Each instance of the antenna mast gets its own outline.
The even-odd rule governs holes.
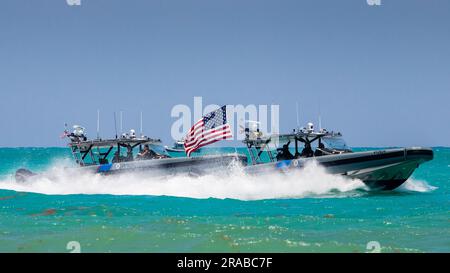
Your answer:
[[[299,111],[298,100],[296,103],[296,113],[297,125],[297,129],[298,131],[300,127],[299,118]]]
[[[143,114],[141,110],[140,115],[140,134],[142,138],[143,135]]]
[[[319,114],[319,130],[322,131],[321,117]]]
[[[319,105],[319,130],[322,131],[322,124],[321,115],[321,111],[320,102]]]
[[[123,132],[123,111],[120,111],[120,133],[122,136]]]
[[[116,112],[114,112],[114,119],[115,133],[115,138],[117,139],[118,138],[117,127],[116,116]]]
[[[97,113],[97,139],[100,139],[99,135],[100,127],[100,111],[98,108]]]

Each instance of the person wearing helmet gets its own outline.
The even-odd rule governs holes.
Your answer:
[[[133,161],[134,159],[133,154],[133,150],[131,146],[127,145],[127,154],[125,158],[124,157],[124,161]]]
[[[295,158],[290,151],[289,148],[290,140],[289,142],[283,145],[281,149],[278,149],[277,160],[290,160]]]
[[[123,159],[120,155],[119,151],[116,151],[114,154],[112,161],[112,163],[118,163],[122,161],[123,161]]]
[[[309,143],[305,143],[305,146],[301,153],[301,157],[313,157],[314,153],[314,152],[311,147],[311,144]]]
[[[151,159],[156,158],[159,156],[154,151],[150,149],[148,144],[147,143],[144,147],[144,149],[136,156],[140,159]]]
[[[325,146],[320,140],[318,147],[315,152],[314,155],[314,156],[318,157],[316,156],[320,156],[324,155],[324,152]]]

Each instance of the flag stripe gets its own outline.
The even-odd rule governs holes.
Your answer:
[[[185,146],[190,146],[194,144],[198,139],[202,137],[206,137],[212,134],[230,129],[228,124],[225,124],[225,125],[206,131],[197,131],[193,137],[185,140]]]
[[[212,140],[210,139],[215,139],[219,140],[226,139],[232,137],[231,131],[222,131],[224,132],[219,132],[213,135],[211,135],[207,138],[202,138],[197,141],[194,145],[186,146],[186,150],[195,149],[199,145],[205,141]]]
[[[221,138],[219,139],[214,139],[207,142],[204,142],[198,145],[195,149],[199,149],[200,148],[211,144],[219,141],[223,139]],[[230,134],[225,138],[230,138],[233,136]],[[188,157],[192,152],[194,151],[188,151]]]
[[[204,116],[191,127],[185,138],[184,145],[185,151],[188,157],[193,152],[201,147],[205,146],[224,139],[231,138],[232,134],[230,126],[226,120],[226,105],[214,111],[209,113]]]
[[[219,140],[228,138],[232,136],[230,130],[227,131],[217,132],[216,133],[204,138],[198,139],[195,144],[187,146],[185,146],[185,150],[194,149],[196,149],[198,145],[205,141],[212,139],[217,139]]]
[[[227,134],[225,138],[221,138],[223,137],[207,140],[206,139],[202,141],[199,145],[195,146],[195,148],[189,149],[187,151],[188,155],[189,155],[196,150],[202,147],[219,141],[224,139],[231,138],[232,136],[231,134]]]
[[[231,131],[229,126],[228,124],[223,126],[222,126],[219,128],[212,129],[207,131],[203,131],[196,134],[196,136],[190,139],[185,141],[185,146],[191,146],[200,139],[209,137],[211,135],[224,132]]]
[[[190,130],[188,134],[187,133],[187,137],[192,136],[198,129],[203,128],[203,120],[200,120],[200,121],[193,125]]]

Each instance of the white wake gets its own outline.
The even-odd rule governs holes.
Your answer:
[[[366,189],[365,184],[358,180],[352,180],[344,176],[327,174],[324,168],[315,163],[311,163],[300,170],[287,174],[277,173],[268,175],[254,176],[244,174],[241,168],[237,166],[233,167],[227,175],[207,175],[199,177],[177,176],[162,178],[154,178],[140,174],[129,174],[106,176],[95,174],[80,173],[80,169],[66,169],[59,167],[54,167],[46,172],[46,176],[24,183],[18,183],[11,179],[0,181],[0,189],[38,193],[52,195],[83,194],[139,195],[168,196],[199,198],[216,198],[223,199],[228,198],[246,200],[313,197],[339,197],[341,193],[347,193],[359,189]]]
[[[427,183],[426,181],[414,179],[415,178],[410,178],[403,184],[400,187],[396,189],[398,191],[405,192],[428,192],[436,190],[438,187],[433,186]]]

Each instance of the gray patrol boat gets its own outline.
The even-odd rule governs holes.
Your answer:
[[[388,149],[354,152],[349,149],[342,138],[342,134],[337,132],[329,132],[323,128],[316,132],[312,123],[308,123],[307,127],[296,130],[289,134],[278,134],[267,137],[263,137],[257,126],[246,126],[245,131],[246,135],[244,142],[247,147],[250,158],[250,163],[245,169],[246,173],[257,174],[278,171],[286,173],[304,167],[308,162],[315,161],[320,165],[326,168],[327,173],[338,174],[362,180],[370,189],[379,190],[392,190],[403,184],[421,164],[433,159],[433,149],[419,147]]]
[[[65,131],[65,135],[70,139],[68,145],[76,162],[83,171],[108,175],[127,173],[143,173],[152,177],[161,177],[172,175],[182,174],[196,176],[213,173],[226,172],[226,167],[232,164],[246,164],[247,160],[247,156],[235,154],[205,155],[194,157],[171,157],[166,151],[159,139],[154,139],[143,136],[139,137],[136,136],[134,130],[127,134],[119,138],[109,139],[98,139],[88,140],[84,132],[84,128],[80,126],[75,126],[72,133]],[[27,181],[34,177],[38,177],[42,174],[36,174],[26,169],[18,169],[15,175],[16,181],[21,182]]]

